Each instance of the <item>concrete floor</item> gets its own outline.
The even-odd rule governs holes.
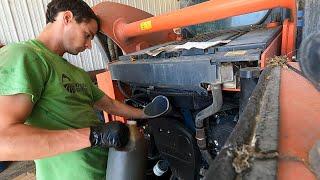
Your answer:
[[[3,180],[36,180],[35,175],[35,166],[33,161],[23,161],[19,162],[12,162],[7,169],[0,173],[0,179]]]

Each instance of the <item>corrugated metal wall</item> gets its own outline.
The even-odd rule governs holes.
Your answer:
[[[45,17],[46,5],[52,0],[0,0],[0,43],[7,44],[14,42],[22,41],[34,38],[37,36],[45,25]],[[111,0],[112,2],[116,2],[129,5],[143,10],[155,15],[158,15],[163,13],[172,11],[179,8],[179,4],[178,0]],[[92,49],[84,52],[76,56],[70,55],[65,56],[68,60],[68,61],[77,66],[81,67],[87,71],[91,71],[95,70],[104,69],[106,66],[106,62],[102,57],[100,53],[96,44],[94,44]],[[106,0],[84,0],[91,6],[93,6]]]

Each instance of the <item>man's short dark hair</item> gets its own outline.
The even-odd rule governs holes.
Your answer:
[[[88,22],[92,19],[96,20],[96,21],[98,25],[98,29],[100,29],[100,20],[87,3],[82,0],[52,0],[47,6],[46,18],[46,22],[47,24],[51,22],[52,24],[55,20],[55,19],[59,12],[67,11],[71,11],[77,23]]]

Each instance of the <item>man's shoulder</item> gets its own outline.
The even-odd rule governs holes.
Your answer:
[[[4,47],[3,50],[15,53],[26,53],[30,54],[29,53],[33,54],[37,52],[37,50],[36,46],[35,46],[31,43],[32,41],[30,40],[28,41],[18,42],[10,44]]]
[[[10,65],[8,64],[14,65],[15,63],[28,62],[28,64],[44,66],[47,68],[47,64],[45,60],[41,57],[44,54],[42,50],[35,45],[31,40],[28,41],[20,42],[10,44],[0,49],[0,60],[2,65]]]

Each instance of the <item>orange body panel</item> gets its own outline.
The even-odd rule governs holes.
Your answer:
[[[280,55],[281,39],[281,34],[283,33],[280,33],[270,44],[262,54],[261,57],[260,66],[262,69],[266,67],[268,59],[278,55]]]
[[[308,168],[302,161],[308,163],[308,158],[309,152],[316,142],[320,140],[320,94],[312,85],[308,80],[289,69],[282,69],[281,75],[280,96],[280,130],[279,151],[280,157],[278,169],[278,176],[279,180],[293,180],[297,179],[312,180],[316,178]],[[293,66],[298,67],[298,63],[289,63]]]
[[[281,55],[285,56],[287,53],[288,40],[288,36],[289,32],[288,34],[289,20],[287,19],[283,22],[282,37],[281,53]]]
[[[117,87],[113,82],[109,71],[106,71],[106,72],[98,74],[96,76],[99,88],[107,95],[111,98],[114,99],[120,100],[120,101],[124,99],[116,87]],[[105,121],[107,122],[116,120],[124,122],[126,120],[122,117],[116,116],[108,114],[109,113],[104,112]]]
[[[240,92],[240,88],[234,88],[236,89],[230,88],[224,88],[221,90],[227,91],[236,92]]]
[[[289,23],[288,39],[287,56],[288,58],[289,56],[289,60],[292,60],[292,58],[296,53],[296,24],[292,22]]]
[[[267,28],[274,28],[279,26],[279,22],[271,22],[267,24]]]
[[[286,19],[283,24],[283,30],[281,53],[281,55],[286,56],[291,60],[292,60],[292,56],[295,55],[296,51],[295,50],[295,43],[296,39],[295,32],[296,31],[295,29],[296,25],[288,20],[289,19]]]

